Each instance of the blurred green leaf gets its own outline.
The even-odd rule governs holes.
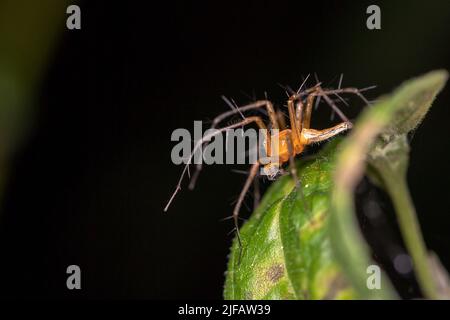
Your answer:
[[[18,1],[1,1],[0,6],[0,149],[0,198],[4,183],[7,178],[8,163],[11,156],[26,136],[33,118],[35,110],[33,107],[35,103],[36,93],[38,89],[48,62],[55,47],[59,35],[64,31],[68,31],[64,25],[68,0],[55,1],[51,0],[33,1],[16,0]]]
[[[337,162],[332,195],[332,222],[333,228],[331,233],[332,241],[337,258],[341,264],[349,266],[344,269],[347,276],[363,298],[371,298],[371,293],[363,283],[367,276],[364,271],[356,266],[370,263],[367,246],[359,230],[354,212],[353,197],[353,190],[364,174],[366,167],[366,160],[370,165],[369,176],[378,184],[387,190],[394,204],[403,236],[409,252],[413,259],[415,271],[422,289],[428,298],[438,298],[428,264],[428,258],[407,186],[406,175],[409,149],[406,134],[417,127],[424,118],[437,94],[443,87],[448,76],[446,71],[438,70],[424,75],[418,78],[407,81],[390,95],[380,98],[377,104],[366,109],[359,118],[352,132],[343,144]]]

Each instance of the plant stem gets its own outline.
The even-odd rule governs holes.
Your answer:
[[[433,299],[439,298],[433,276],[430,271],[427,252],[416,215],[415,209],[407,186],[406,179],[403,174],[389,168],[392,170],[381,170],[384,182],[392,199],[399,222],[401,232],[408,251],[412,258],[415,272],[419,283],[424,295],[428,298]]]

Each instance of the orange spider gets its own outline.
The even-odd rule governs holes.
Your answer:
[[[270,128],[279,130],[277,135],[272,135],[260,116],[250,116],[237,123],[221,128],[197,142],[179,180],[175,190],[164,209],[166,212],[176,194],[181,188],[181,182],[188,169],[196,150],[216,135],[228,130],[254,123],[266,132],[264,147],[266,156],[279,160],[276,162],[262,163],[261,159],[252,165],[247,179],[237,201],[232,214],[238,239],[240,244],[238,225],[239,211],[252,182],[258,174],[258,169],[263,166],[262,173],[273,180],[280,172],[283,165],[289,161],[291,173],[296,182],[298,180],[294,163],[294,157],[302,153],[307,145],[326,140],[353,127],[351,123],[328,96],[332,94],[340,98],[339,93],[353,93],[359,96],[365,103],[370,104],[360,92],[371,88],[360,89],[355,88],[348,88],[325,90],[318,84],[313,87],[300,92],[303,84],[297,92],[292,92],[288,100],[288,108],[290,128],[286,128],[283,112],[276,112],[271,102],[267,100],[260,100],[244,106],[235,108],[216,117],[213,122],[211,128],[215,129],[219,123],[229,116],[251,110],[265,107],[270,121]],[[310,125],[312,109],[316,97],[322,97],[340,117],[344,121],[334,126],[321,130],[311,129]],[[193,189],[203,165],[198,164],[188,188]],[[271,139],[278,139],[278,147],[271,150]]]

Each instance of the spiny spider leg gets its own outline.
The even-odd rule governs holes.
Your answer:
[[[291,145],[292,149],[290,153],[288,154],[294,153],[294,144],[296,141],[300,141],[302,128],[301,125],[303,124],[296,121],[296,113],[294,105],[294,101],[297,99],[296,96],[291,96],[288,101],[288,108],[291,130]],[[302,110],[298,111],[301,115],[302,111]]]
[[[298,93],[297,96],[299,98],[313,94],[318,97],[315,107],[316,109],[322,97],[333,110],[337,114],[338,114],[342,121],[348,122],[348,119],[336,105],[333,100],[328,97],[328,95],[336,95],[340,100],[346,102],[339,95],[339,93],[352,93],[358,96],[367,105],[372,104],[363,96],[362,92],[375,88],[377,86],[372,86],[360,89],[351,87],[349,88],[341,88],[342,82],[342,74],[341,76],[338,89],[323,89],[316,75],[315,74],[317,83],[314,87],[312,87]]]
[[[305,114],[303,118],[302,128],[306,128],[306,129],[310,128],[311,117],[312,113],[312,108],[316,96],[312,94],[310,94],[307,98],[307,102],[305,112]]]
[[[180,178],[177,184],[176,188],[164,209],[165,213],[167,211],[174,198],[178,192],[181,188],[181,184],[184,177],[192,161],[192,159],[197,150],[206,142],[210,141],[213,137],[227,130],[247,125],[254,122],[262,129],[263,129],[266,134],[266,141],[270,141],[270,135],[267,134],[267,129],[264,123],[261,118],[256,116],[252,116],[245,119],[239,122],[229,126],[221,128],[219,128],[215,131],[207,135],[201,139],[196,143],[192,152],[183,170]],[[267,145],[270,146],[270,144]]]
[[[257,175],[260,164],[259,162],[255,162],[257,163],[253,164],[250,170],[249,174],[245,183],[243,189],[242,189],[237,202],[233,210],[233,218],[235,226],[235,229],[240,249],[239,262],[242,252],[242,240],[240,235],[238,222],[239,216],[239,212],[245,197],[245,196],[249,189],[253,181]]]
[[[271,102],[267,100],[260,100],[241,107],[236,107],[229,111],[223,113],[217,116],[213,121],[210,129],[215,129],[218,125],[222,121],[230,116],[250,110],[258,109],[264,107],[267,109],[268,114],[271,124],[271,128],[275,129],[279,129],[278,118],[277,120],[277,115]],[[197,180],[200,173],[202,169],[202,164],[197,164],[194,172],[190,181],[189,188],[190,190],[194,189]]]
[[[333,101],[333,100],[328,97],[327,93],[320,87],[318,88],[318,92],[317,94],[324,98],[324,99],[330,106],[336,114],[338,114],[341,119],[345,122],[349,122],[349,120],[344,114],[336,105]]]
[[[253,206],[253,210],[254,212],[259,205],[261,197],[260,187],[259,182],[258,176],[256,176],[256,177],[253,181],[253,199],[254,197]]]
[[[324,89],[320,87],[320,91],[314,94],[319,97],[319,100],[322,96],[326,100],[328,99],[327,103],[331,106],[336,113],[340,116],[343,121],[347,121],[341,117],[342,113],[336,111],[337,108],[335,104],[334,108],[330,103],[334,104],[331,99],[328,97],[324,97],[331,94],[336,95],[340,93],[351,93],[357,95],[365,104],[370,105],[371,105],[370,101],[368,101],[362,93],[363,92],[374,88],[377,86],[368,86],[370,87],[363,88],[361,89],[349,87],[350,88],[332,89]],[[314,87],[300,93],[299,96],[306,96],[313,92]]]
[[[291,135],[288,135],[288,139],[287,140],[288,144],[289,156],[289,162],[290,172],[292,177],[297,187],[299,185],[299,181],[295,164],[295,154]]]
[[[347,93],[351,93],[355,94],[359,97],[368,105],[372,104],[364,97],[364,96],[361,92],[369,90],[374,88],[377,86],[372,86],[365,88],[361,89],[353,88],[346,88],[331,90],[329,90],[323,91],[327,94],[332,94]]]
[[[285,115],[282,110],[278,109],[276,113],[277,113],[277,117],[280,129],[281,130],[287,129],[286,128]]]

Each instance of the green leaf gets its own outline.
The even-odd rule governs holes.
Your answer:
[[[370,259],[367,246],[358,228],[353,206],[353,190],[364,174],[366,167],[366,161],[370,164],[369,177],[387,190],[393,201],[400,226],[406,245],[413,260],[415,270],[422,289],[427,297],[434,298],[438,297],[435,284],[427,262],[428,258],[407,186],[406,175],[408,160],[409,146],[407,142],[406,134],[417,127],[425,116],[438,92],[443,88],[448,76],[446,71],[438,70],[408,81],[390,95],[381,98],[377,104],[365,110],[359,118],[352,132],[343,144],[337,162],[331,203],[333,228],[331,233],[332,241],[337,258],[342,265],[347,265],[344,271],[360,295],[365,298],[371,298],[371,293],[363,284],[367,276],[361,268],[355,267],[369,263]]]
[[[334,257],[331,247],[329,233],[329,195],[332,185],[332,176],[336,147],[339,139],[336,139],[312,160],[303,160],[298,162],[298,170],[301,186],[296,188],[290,176],[282,177],[269,188],[259,207],[241,229],[241,236],[243,244],[242,255],[237,240],[233,242],[224,294],[226,299],[336,299],[355,298],[355,291],[350,287]]]

